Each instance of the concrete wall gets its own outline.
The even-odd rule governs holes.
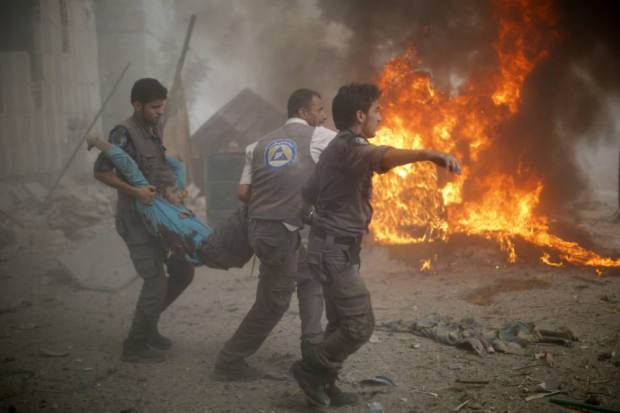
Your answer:
[[[158,79],[166,86],[170,88],[177,57],[180,52],[180,43],[176,38],[176,16],[174,2],[163,0],[97,0],[95,4],[98,38],[100,79],[102,97],[106,96],[126,63],[130,60],[131,66],[103,115],[103,128],[106,134],[114,125],[131,115],[130,96],[131,87],[138,78],[153,77]]]
[[[31,13],[33,44],[31,50],[3,51],[0,55],[0,115],[2,151],[0,157],[0,177],[28,176],[37,175],[50,180],[60,171],[96,112],[100,102],[96,30],[92,0],[40,0],[32,2]],[[90,167],[93,155],[88,155],[84,150],[79,152],[71,168],[71,172],[83,172]]]

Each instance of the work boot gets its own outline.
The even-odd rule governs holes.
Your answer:
[[[145,344],[141,345],[129,345],[125,344],[123,350],[121,359],[123,362],[134,363],[160,363],[166,360],[165,356],[161,353]]]
[[[329,398],[332,407],[355,406],[359,404],[359,399],[358,395],[352,392],[344,392],[336,385],[335,380],[325,386],[325,392]]]
[[[151,347],[157,350],[169,350],[172,346],[172,341],[168,338],[162,335],[158,332],[156,332],[148,339],[147,344]]]
[[[218,381],[246,381],[258,379],[264,376],[263,374],[259,369],[249,366],[245,360],[241,359],[237,361],[224,363],[222,362],[216,362],[214,373],[214,378]]]
[[[292,364],[290,371],[298,384],[305,394],[308,401],[311,405],[319,407],[330,407],[330,400],[325,391],[325,384],[322,376],[313,373],[304,368],[302,361],[297,361]]]

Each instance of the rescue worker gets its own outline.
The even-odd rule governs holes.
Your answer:
[[[311,345],[320,342],[323,332],[321,322],[323,311],[323,297],[320,282],[313,277],[310,271],[305,258],[307,249],[307,238],[310,229],[306,227],[300,231],[301,241],[299,251],[296,281],[301,323],[301,350],[303,354]],[[315,128],[310,143],[310,153],[313,163],[317,163],[321,153],[328,143],[336,136],[336,132],[323,127],[326,117],[320,96],[317,92],[306,89],[299,89],[290,96],[288,103],[288,112],[289,118],[286,124],[293,124],[308,125]],[[239,186],[238,196],[241,201],[247,204],[250,198],[252,179],[252,165],[254,149],[259,142],[255,142],[246,148],[246,159]]]
[[[292,364],[291,371],[310,404],[318,406],[355,404],[359,401],[357,395],[341,391],[336,384],[337,377],[344,361],[369,340],[374,328],[374,317],[369,293],[359,273],[360,263],[360,248],[363,235],[367,233],[372,216],[371,196],[373,173],[384,173],[397,166],[422,161],[430,161],[455,173],[460,173],[460,165],[452,155],[426,150],[407,150],[369,144],[381,121],[379,102],[380,92],[376,85],[369,84],[353,84],[340,88],[332,103],[333,118],[339,133],[323,152],[312,177],[303,191],[304,201],[315,206],[308,244],[308,264],[315,275],[322,283],[328,323],[323,340],[304,354],[301,360]]]
[[[194,266],[180,258],[169,257],[157,239],[150,234],[132,205],[132,198],[149,205],[159,189],[171,186],[175,183],[176,178],[172,170],[165,160],[165,152],[160,125],[160,120],[163,115],[168,91],[157,79],[144,78],[135,82],[131,90],[131,103],[134,109],[133,115],[112,129],[109,135],[109,142],[120,147],[136,161],[141,171],[151,185],[139,188],[131,186],[119,175],[115,173],[113,163],[101,154],[95,162],[94,173],[96,179],[117,190],[118,198],[116,213],[116,229],[126,244],[136,271],[143,280],[143,285],[139,295],[129,333],[123,344],[122,360],[126,362],[161,362],[166,359],[161,351],[170,349],[173,341],[159,333],[158,322],[161,314],[186,288],[192,282],[194,275]]]
[[[250,242],[260,262],[256,301],[237,330],[218,355],[215,367],[215,379],[228,381],[258,378],[262,372],[247,365],[245,359],[256,352],[289,307],[291,297],[297,283],[302,329],[302,353],[310,343],[318,343],[322,338],[321,320],[323,309],[321,286],[309,273],[303,262],[298,260],[303,209],[301,189],[312,173],[322,150],[336,136],[335,132],[321,126],[326,118],[321,98],[318,92],[306,89],[299,89],[290,95],[287,106],[289,120],[284,125],[246,148],[246,161],[240,182],[238,195],[240,200],[248,204],[249,230]]]

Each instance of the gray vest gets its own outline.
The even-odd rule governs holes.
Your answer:
[[[302,226],[301,218],[303,206],[301,190],[312,174],[315,166],[310,153],[310,142],[314,131],[314,127],[297,123],[290,123],[270,133],[258,141],[253,153],[252,172],[252,187],[249,205],[249,219],[279,220],[300,227]]]
[[[136,153],[135,160],[149,183],[159,189],[175,185],[176,181],[176,176],[165,160],[165,149],[161,141],[153,139],[153,134],[161,139],[162,134],[159,127],[155,126],[152,133],[148,130],[146,126],[132,116],[120,124],[129,131],[129,137],[135,149]],[[118,190],[118,209],[132,208],[132,198],[128,195]]]

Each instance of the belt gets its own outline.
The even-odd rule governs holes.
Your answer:
[[[333,243],[340,244],[350,246],[354,246],[360,244],[362,236],[361,235],[357,236],[335,236],[332,234],[328,233],[321,229],[317,227],[312,227],[310,235],[315,236],[326,241],[329,237],[333,237]]]

